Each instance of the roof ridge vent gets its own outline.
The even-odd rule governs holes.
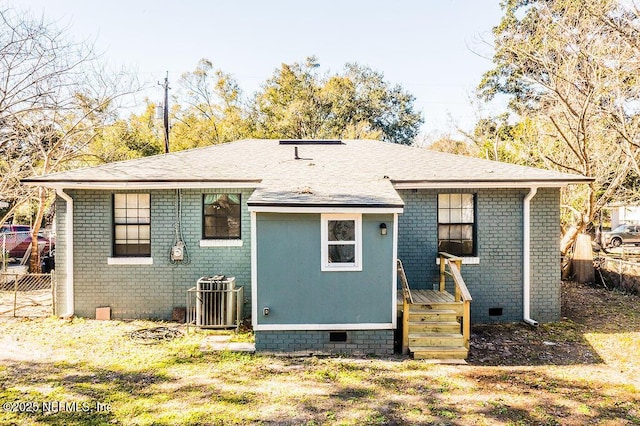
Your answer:
[[[286,140],[279,140],[279,145],[343,145],[342,140],[325,140],[303,139],[288,139]]]

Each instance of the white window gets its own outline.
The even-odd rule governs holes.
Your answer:
[[[114,236],[113,257],[151,257],[151,235],[150,218],[151,214],[150,199],[150,194],[146,193],[125,193],[121,194],[114,194],[113,199],[113,230]]]
[[[362,271],[362,222],[360,214],[324,214],[321,218],[322,258],[322,271]]]
[[[438,194],[438,251],[447,253],[458,256],[474,256],[476,252],[476,227],[475,210],[476,198],[474,194],[461,194]]]

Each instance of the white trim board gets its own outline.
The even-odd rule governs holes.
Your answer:
[[[363,271],[363,269],[362,214],[358,213],[356,214],[321,214],[321,272]],[[328,226],[330,221],[350,221],[354,222],[354,241],[331,241],[329,238]],[[329,245],[340,245],[339,243],[354,246],[354,263],[331,263],[329,260]]]
[[[397,264],[398,256],[398,230],[399,226],[398,221],[398,214],[394,214],[393,222],[393,226],[392,257],[392,287],[392,325],[394,329],[397,328],[397,274],[398,268]]]
[[[214,247],[243,247],[243,240],[239,239],[203,239],[199,241],[199,245],[201,248]]]
[[[462,260],[462,264],[465,265],[476,265],[480,264],[480,258],[478,257],[460,257]],[[440,257],[436,257],[435,261],[436,265],[440,265]]]
[[[256,212],[250,212],[251,230],[251,296],[251,300],[252,324],[254,331],[257,326],[258,310],[258,282],[257,263],[258,265],[257,256],[257,216]]]
[[[254,325],[254,331],[331,331],[354,330],[382,330],[395,329],[393,323],[362,323],[360,324],[354,323],[348,324],[272,324]]]
[[[554,181],[532,181],[528,182],[508,181],[484,182],[465,181],[463,182],[459,181],[423,182],[407,182],[399,181],[393,183],[393,187],[398,190],[415,189],[494,189],[527,189],[532,187],[545,188],[561,188],[573,184],[580,184],[589,183],[592,181],[564,181],[560,182]]]
[[[106,259],[108,265],[153,265],[153,257],[110,257]]]
[[[276,206],[248,206],[249,212],[266,213],[329,213],[342,214],[357,213],[368,214],[403,213],[403,208],[399,207],[374,207],[370,208],[366,207],[347,207],[307,206],[296,207]]]
[[[46,182],[28,181],[23,184],[30,186],[41,186],[56,189],[113,190],[140,190],[163,189],[254,189],[259,186],[259,182],[227,182],[223,181],[201,182],[102,182],[77,182],[73,181],[67,182],[54,182],[56,183]]]

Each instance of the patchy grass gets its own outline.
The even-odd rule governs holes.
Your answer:
[[[385,359],[351,358],[283,358],[225,352],[207,353],[200,350],[206,332],[191,333],[175,340],[145,346],[128,338],[131,331],[159,326],[154,322],[39,319],[31,320],[0,319],[0,402],[6,406],[0,413],[0,424],[39,425],[94,425],[255,424],[358,425],[362,424],[529,425],[640,424],[640,298],[567,283],[564,290],[566,319],[559,323],[533,328],[518,324],[474,327],[470,365],[437,365],[401,357]],[[250,334],[235,336],[238,341],[251,341]]]

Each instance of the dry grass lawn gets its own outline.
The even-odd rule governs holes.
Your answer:
[[[206,333],[194,333],[176,340],[147,345],[130,339],[131,331],[160,324],[149,322],[37,319],[0,319],[0,424],[39,425],[61,425],[290,424],[536,425],[611,425],[640,424],[640,298],[571,283],[564,285],[564,321],[534,329],[521,324],[474,327],[469,365],[439,365],[403,358],[289,358],[229,353],[204,353],[200,348]]]

